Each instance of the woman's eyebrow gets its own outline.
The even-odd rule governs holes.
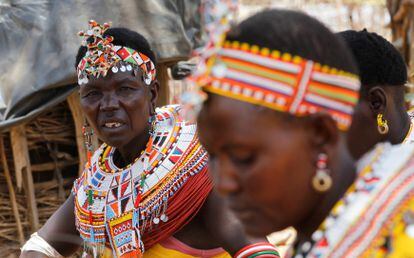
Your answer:
[[[117,83],[131,82],[136,83],[137,81],[137,79],[135,78],[126,77],[122,78],[113,80],[116,82],[114,83]]]
[[[96,89],[101,88],[94,83],[89,83],[85,85],[82,85],[81,89]]]

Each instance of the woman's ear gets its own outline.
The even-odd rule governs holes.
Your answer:
[[[151,84],[150,87],[150,104],[151,102],[152,109],[151,111],[155,113],[155,109],[158,97],[159,91],[160,86],[158,80],[154,80]]]
[[[375,116],[379,114],[383,114],[386,109],[387,105],[387,97],[386,93],[383,88],[379,87],[380,86],[375,86],[368,90],[367,98],[369,105],[370,108],[372,112]]]
[[[336,122],[329,114],[325,113],[318,113],[307,116],[308,124],[308,128],[307,130],[310,135],[311,143],[313,146],[322,152],[327,153],[330,148],[337,146],[339,139],[339,130]]]

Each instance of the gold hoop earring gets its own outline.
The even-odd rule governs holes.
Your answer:
[[[314,176],[312,180],[312,185],[314,189],[318,192],[325,192],[329,190],[332,186],[332,179],[330,175],[329,174],[329,170],[327,167],[327,161],[328,157],[327,154],[322,153],[318,155],[318,159],[316,167],[317,167],[316,173]]]
[[[379,133],[385,135],[383,134],[387,134],[389,130],[388,122],[385,118],[384,120],[383,114],[378,114],[377,117],[377,128]]]

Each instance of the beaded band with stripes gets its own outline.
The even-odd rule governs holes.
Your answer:
[[[268,258],[275,257],[280,257],[278,252],[276,248],[271,244],[267,242],[263,242],[261,243],[257,243],[250,245],[247,246],[238,251],[234,256],[234,258],[253,258],[258,257],[256,258],[261,258],[270,257]]]
[[[273,50],[243,43],[226,41],[217,53],[207,60],[207,70],[206,74],[197,78],[198,82],[205,91],[254,104],[264,106],[278,111],[290,113],[299,116],[320,112],[328,112],[337,123],[339,129],[347,130],[351,124],[353,109],[358,100],[358,95],[360,84],[358,76],[299,57]]]

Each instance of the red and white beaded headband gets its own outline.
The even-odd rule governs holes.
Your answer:
[[[86,32],[82,31],[78,35],[84,38],[82,44],[87,47],[87,51],[85,55],[79,63],[77,67],[78,83],[80,86],[89,82],[88,76],[92,76],[97,78],[101,77],[105,77],[110,69],[113,73],[129,71],[137,71],[139,68],[143,74],[143,80],[146,85],[150,85],[152,81],[156,79],[156,71],[155,66],[151,59],[146,55],[131,48],[112,44],[113,38],[112,36],[103,36],[104,32],[111,26],[107,23],[101,25],[95,21],[91,20],[89,23],[89,28]]]
[[[316,63],[310,60],[273,50],[243,43],[226,41],[216,54],[207,59],[207,71],[196,80],[205,91],[254,104],[264,106],[278,111],[290,113],[297,116],[302,116],[313,113],[328,112],[337,123],[339,129],[347,130],[351,124],[353,109],[358,100],[360,84],[358,76],[350,73]]]

